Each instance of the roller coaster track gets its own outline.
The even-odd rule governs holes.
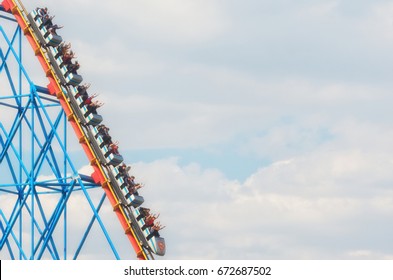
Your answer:
[[[97,157],[91,143],[95,139],[90,139],[91,135],[84,130],[78,120],[77,116],[69,102],[67,96],[68,93],[63,91],[60,80],[51,64],[47,55],[47,50],[40,45],[39,41],[29,23],[27,19],[28,13],[20,0],[3,0],[2,5],[5,11],[13,14],[17,22],[31,46],[45,73],[49,81],[48,88],[50,94],[57,97],[83,149],[94,171],[92,177],[95,183],[101,185],[124,231],[136,253],[137,258],[141,260],[150,260],[154,258],[150,251],[141,245],[143,242],[134,229],[135,224],[130,219],[126,209],[120,202],[115,189],[112,185],[103,167]]]

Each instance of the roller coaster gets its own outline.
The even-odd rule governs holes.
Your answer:
[[[159,223],[155,223],[156,216],[152,215],[148,209],[141,206],[144,202],[144,197],[140,195],[139,185],[135,183],[122,156],[118,151],[117,144],[113,142],[107,128],[103,123],[104,118],[98,113],[99,104],[92,101],[93,96],[88,95],[89,85],[82,84],[83,78],[79,71],[79,64],[74,59],[69,47],[57,32],[58,26],[54,24],[46,8],[38,8],[32,11],[28,12],[20,0],[3,0],[0,10],[13,16],[20,29],[32,48],[49,82],[48,87],[40,90],[56,98],[82,147],[94,171],[90,177],[81,179],[101,186],[134,250],[138,259],[146,260],[154,259],[154,255],[164,256],[166,249],[165,239],[159,233],[160,227]],[[13,217],[6,219],[0,208],[0,212],[5,222],[0,222],[0,231],[2,235],[0,243],[0,250],[5,246],[9,246],[10,238],[17,239],[11,228],[17,219]],[[49,244],[53,243],[53,237],[49,234],[52,230],[47,221],[47,229],[40,230],[41,236],[40,242],[45,244],[44,248],[55,251]],[[3,149],[0,156],[0,164],[4,161],[10,161],[6,151],[13,148],[7,139],[11,139],[11,135],[6,135],[6,139],[0,138],[0,145]],[[82,182],[78,174],[78,181],[74,177],[71,181]],[[2,52],[3,62],[11,49],[4,56]],[[22,192],[26,189],[19,187],[18,191]],[[67,196],[71,195],[72,191],[67,192]],[[6,67],[6,62],[3,63],[2,68]],[[37,258],[43,257],[41,252]],[[67,203],[66,198],[62,204]],[[99,218],[97,214],[95,218]]]

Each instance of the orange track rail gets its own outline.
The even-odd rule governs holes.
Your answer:
[[[29,27],[21,9],[16,4],[14,0],[3,0],[2,4],[5,10],[12,13],[16,19],[24,34],[33,49],[35,54],[39,61],[49,81],[48,89],[51,95],[53,95],[57,97],[80,143],[88,158],[91,165],[94,170],[92,177],[96,183],[101,185],[115,212],[127,236],[137,255],[138,259],[144,260],[149,259],[142,248],[133,231],[127,217],[119,203],[107,178],[100,164],[96,158],[87,138],[84,132],[76,118],[61,88],[57,78],[50,64],[46,58],[44,50],[40,46],[34,35],[33,30]]]

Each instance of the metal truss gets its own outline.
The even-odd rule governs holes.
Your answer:
[[[116,260],[120,257],[99,213],[106,197],[104,193],[94,191],[99,187],[88,177],[79,174],[70,156],[68,139],[67,118],[56,97],[49,94],[47,88],[35,85],[29,76],[24,61],[22,48],[24,48],[22,31],[16,22],[5,13],[0,12],[0,175],[0,248],[3,258],[27,260],[46,259],[78,259],[88,238],[92,238],[91,230],[96,225],[109,246],[111,254]],[[75,221],[69,216],[71,202],[74,196],[82,198],[89,211],[81,213],[89,221],[83,226],[78,238],[70,237],[70,229]],[[44,77],[45,73],[35,70],[34,76]],[[28,58],[34,57],[32,53]]]

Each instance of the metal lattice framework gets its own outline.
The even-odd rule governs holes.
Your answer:
[[[99,186],[88,177],[79,174],[70,157],[67,135],[67,118],[58,100],[48,92],[46,87],[37,86],[30,78],[24,62],[23,32],[15,20],[5,13],[0,12],[0,133],[0,250],[2,258],[19,259],[75,259],[79,257],[86,240],[90,237],[93,226],[99,224],[98,228],[116,260],[120,257],[99,214],[105,199],[105,194],[94,192]],[[89,213],[84,212],[89,218],[74,246],[70,246],[68,233],[71,222],[69,220],[70,202],[76,192],[88,206]],[[30,49],[26,56],[33,56]],[[38,69],[43,75],[42,69]]]

